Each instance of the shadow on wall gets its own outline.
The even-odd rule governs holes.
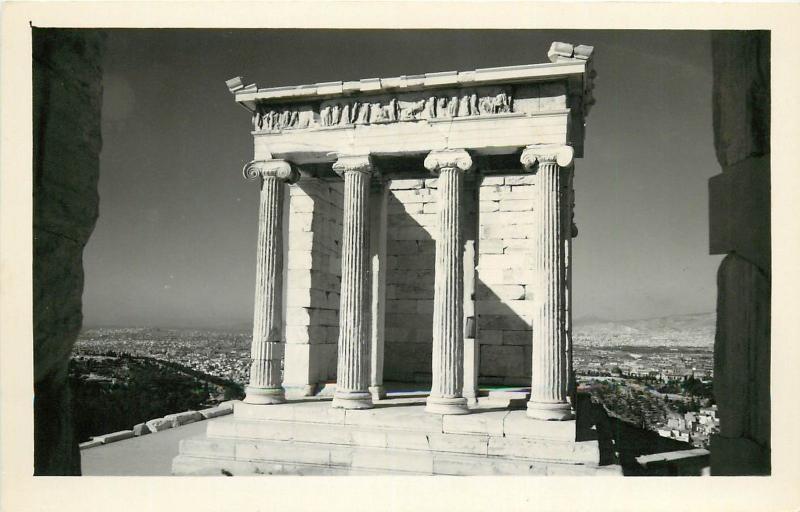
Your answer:
[[[528,175],[514,176],[482,176],[474,173],[464,180],[464,241],[474,240],[476,245],[474,289],[470,291],[465,281],[465,294],[473,298],[474,314],[465,309],[465,316],[474,316],[480,355],[479,378],[482,385],[529,385],[531,376],[531,321],[532,297],[529,293],[532,195],[532,177]],[[435,266],[435,239],[438,225],[437,182],[435,178],[390,180],[387,213],[387,264],[384,375],[386,380],[425,383],[431,383],[433,309]]]

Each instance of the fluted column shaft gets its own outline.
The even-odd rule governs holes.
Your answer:
[[[425,166],[434,173],[438,173],[438,232],[436,240],[435,278],[434,297],[432,364],[432,387],[426,408],[428,412],[444,414],[463,414],[469,412],[466,398],[462,397],[463,385],[463,365],[464,349],[463,326],[464,275],[463,270],[463,174],[472,167],[472,161],[468,153],[462,150],[431,152],[425,161]]]
[[[243,172],[247,179],[260,179],[261,183],[257,253],[255,300],[249,384],[246,388],[245,402],[253,404],[271,404],[283,402],[285,394],[282,385],[281,365],[284,349],[281,333],[283,249],[283,206],[285,183],[297,181],[298,175],[288,162],[280,160],[253,161],[246,165]]]
[[[344,195],[342,249],[341,257],[342,267],[340,300],[337,372],[337,383],[332,406],[347,409],[360,409],[374,407],[368,390],[370,382],[369,297],[371,284],[369,269],[369,217],[370,183],[372,167],[369,157],[365,156],[341,157],[332,168],[344,178]]]
[[[532,378],[531,397],[527,407],[527,415],[537,419],[552,420],[565,420],[575,417],[567,398],[568,382],[567,365],[566,300],[565,221],[564,194],[563,185],[566,171],[561,169],[570,165],[572,161],[572,149],[564,146],[531,146],[523,151],[522,162],[525,167],[533,170],[537,177],[534,189],[534,230],[533,261],[534,311],[532,321],[533,338],[532,343]]]

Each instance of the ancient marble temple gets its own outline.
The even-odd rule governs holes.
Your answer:
[[[254,159],[243,168],[244,176],[261,188],[250,381],[232,419],[210,424],[207,439],[184,442],[173,469],[180,474],[221,469],[233,473],[283,472],[328,474],[373,472],[466,474],[523,473],[575,464],[597,469],[596,444],[576,442],[571,361],[571,243],[574,236],[572,176],[575,158],[583,157],[584,119],[592,104],[592,46],[552,43],[548,63],[261,89],[239,77],[227,82],[236,102],[251,113]],[[531,387],[524,411],[486,409],[479,398],[479,384]],[[431,384],[423,403],[406,402],[388,395],[383,381]]]

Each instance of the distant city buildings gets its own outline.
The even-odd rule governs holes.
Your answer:
[[[657,431],[661,436],[691,443],[699,447],[708,447],[709,441],[711,435],[719,432],[719,420],[717,416],[717,407],[715,404],[708,407],[703,407],[697,412],[687,412],[682,416],[675,414],[671,415],[667,422],[667,428],[658,428]]]
[[[80,335],[75,347],[75,354],[102,354],[108,352],[124,353],[136,356],[146,356],[161,360],[175,362],[201,372],[243,385],[248,381],[250,345],[250,336],[244,333],[169,329],[116,328],[112,329],[99,328],[86,330]]]
[[[574,365],[577,372],[594,376],[611,375],[637,377],[652,377],[664,381],[691,376],[703,380],[713,379],[713,333],[705,329],[689,329],[667,334],[655,334],[651,332],[604,332],[590,328],[583,330],[577,327],[574,337]]]

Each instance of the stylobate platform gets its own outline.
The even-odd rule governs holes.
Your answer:
[[[392,398],[379,402],[373,410],[348,410],[331,408],[329,401],[313,400],[266,406],[236,403],[233,416],[209,424],[206,435],[182,440],[179,454],[173,462],[173,473],[188,475],[282,474],[305,475],[367,474],[446,475],[572,475],[621,474],[618,466],[599,466],[599,445],[592,431],[577,432],[575,421],[541,421],[528,418],[523,410],[509,410],[498,401],[482,400],[468,415],[442,415],[425,412],[424,398]]]

